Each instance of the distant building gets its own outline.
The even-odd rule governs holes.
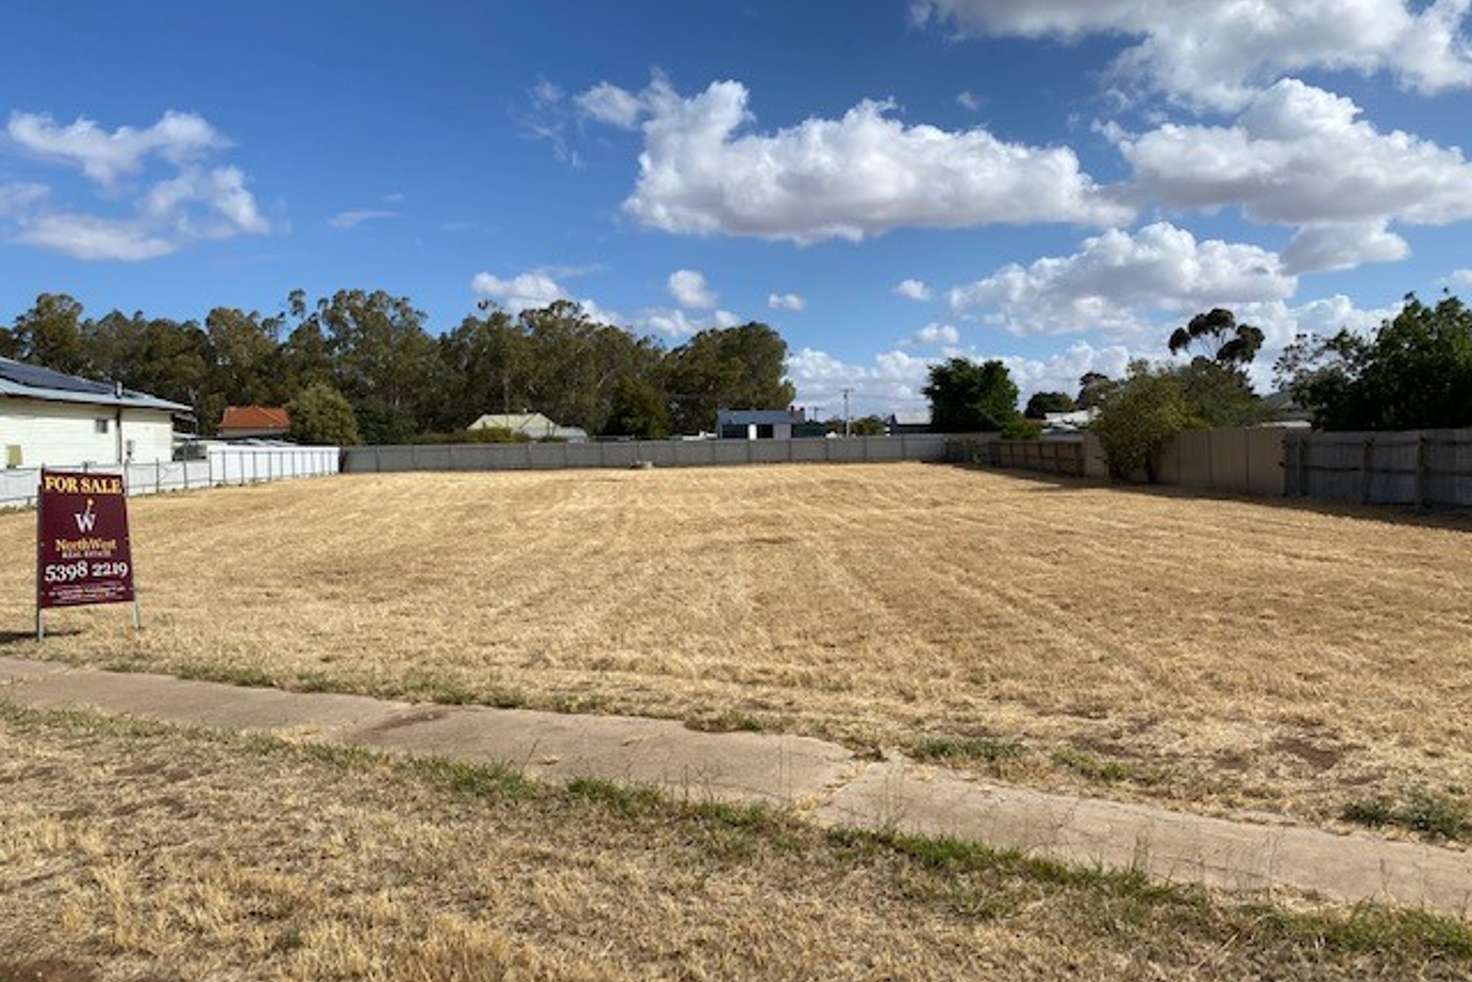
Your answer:
[[[1098,416],[1098,410],[1095,406],[1086,409],[1063,412],[1049,412],[1044,415],[1044,427],[1047,432],[1054,433],[1073,433],[1087,427]]]
[[[897,435],[909,433],[929,433],[931,429],[931,415],[928,409],[916,411],[901,411],[893,413],[886,421],[889,435]]]
[[[541,413],[520,413],[516,414],[491,414],[483,415],[470,425],[467,429],[504,429],[516,434],[521,434],[532,440],[564,440],[570,442],[585,442],[589,437],[583,428],[560,425]]]
[[[1272,393],[1262,398],[1262,405],[1267,414],[1267,421],[1259,425],[1265,427],[1273,427],[1289,429],[1310,429],[1312,425],[1312,413],[1297,404],[1291,393],[1285,390]]]
[[[716,431],[718,438],[747,440],[770,439],[792,439],[794,426],[804,423],[805,414],[800,411],[786,410],[718,410]]]
[[[130,462],[150,462],[173,459],[173,417],[190,415],[191,407],[125,389],[120,384],[85,379],[0,357],[0,468],[66,467],[87,464],[114,465]]]
[[[281,438],[286,436],[290,429],[290,415],[284,407],[245,406],[231,406],[226,408],[218,432],[219,438],[226,440],[261,439]]]

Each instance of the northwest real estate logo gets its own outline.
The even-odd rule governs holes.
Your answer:
[[[37,636],[45,636],[40,612],[50,608],[133,602],[137,616],[125,485],[121,475],[43,470],[38,491],[37,548]]]

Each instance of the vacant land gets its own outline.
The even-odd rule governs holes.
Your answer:
[[[8,653],[262,684],[585,711],[673,716],[706,727],[786,729],[890,748],[1014,781],[1157,797],[1205,809],[1277,811],[1327,823],[1374,797],[1389,815],[1417,795],[1456,809],[1472,778],[1472,526],[1395,520],[1395,513],[1330,514],[1263,503],[1151,494],[915,464],[660,471],[361,476],[135,500],[132,511],[146,630],[133,636],[123,610],[101,608],[54,615],[55,636],[39,648],[23,637],[31,619],[33,514],[0,515],[0,624],[14,630]]]
[[[1149,886],[1136,877],[1076,871],[944,841],[816,830],[767,811],[669,803],[652,794],[587,781],[560,788],[530,784],[507,770],[378,757],[260,737],[228,737],[87,715],[0,708],[0,961],[0,979],[88,980],[158,978],[469,980],[513,978],[1101,978],[1451,979],[1472,969],[1472,937],[1457,923],[1413,913],[1243,905],[1195,891]]]

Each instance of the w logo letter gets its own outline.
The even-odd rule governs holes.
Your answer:
[[[96,520],[96,516],[93,510],[93,499],[88,498],[85,510],[80,513],[74,513],[74,518],[80,533],[90,533],[95,526]]]

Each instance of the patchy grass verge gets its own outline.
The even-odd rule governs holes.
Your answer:
[[[1432,840],[1467,841],[1472,838],[1472,809],[1465,800],[1437,792],[1420,789],[1408,793],[1400,800],[1382,796],[1359,799],[1346,805],[1341,814],[1343,820],[1373,828],[1396,827],[1413,832]]]
[[[983,763],[993,766],[1022,757],[1026,752],[1025,746],[1016,741],[986,736],[963,737],[942,735],[921,738],[909,748],[910,754],[915,760],[930,761]]]
[[[0,828],[0,896],[0,948],[13,962],[98,966],[96,979],[166,976],[308,979],[380,978],[839,977],[973,978],[1016,975],[1045,980],[1085,977],[1230,978],[1258,976],[1270,964],[1274,979],[1453,979],[1472,973],[1472,931],[1458,919],[1370,906],[1342,909],[1293,898],[1284,906],[1150,881],[1138,873],[1077,867],[952,839],[844,829],[821,831],[780,808],[678,800],[649,789],[587,779],[560,786],[529,781],[511,767],[408,757],[259,735],[239,735],[78,711],[40,711],[0,705]]]

